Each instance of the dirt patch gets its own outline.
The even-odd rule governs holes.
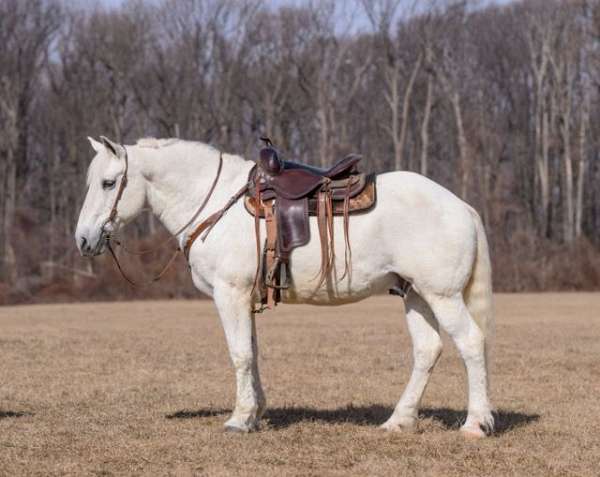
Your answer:
[[[541,295],[501,295],[497,297],[497,327],[492,370],[493,401],[497,409],[498,434],[484,441],[465,440],[456,430],[465,419],[466,387],[463,365],[449,340],[425,396],[418,432],[391,435],[376,428],[390,415],[410,372],[411,352],[400,299],[380,298],[345,307],[327,308],[285,306],[258,319],[262,373],[269,406],[261,431],[246,436],[223,433],[221,428],[234,403],[234,380],[218,319],[210,302],[141,302],[110,304],[53,305],[0,308],[0,473],[4,475],[452,475],[596,475],[599,454],[600,395],[600,294],[545,294]]]

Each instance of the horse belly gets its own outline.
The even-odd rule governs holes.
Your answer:
[[[332,306],[358,302],[367,298],[373,295],[388,293],[389,289],[396,285],[398,282],[397,276],[391,273],[388,273],[374,278],[371,277],[367,280],[354,279],[350,284],[346,279],[336,282],[329,280],[316,290],[317,280],[311,282],[298,284],[293,284],[289,289],[282,291],[282,302],[290,304],[309,304],[327,306]]]
[[[334,242],[335,260],[333,269],[321,286],[319,287],[321,260],[321,248],[316,220],[311,220],[311,240],[308,245],[293,250],[290,262],[290,289],[282,291],[282,301],[286,303],[305,303],[319,305],[336,305],[357,302],[375,294],[387,293],[390,288],[398,284],[398,276],[393,269],[393,253],[386,242],[386,226],[374,212],[361,216],[351,217],[350,238],[351,247],[348,253],[349,270],[346,270],[346,255],[342,217],[336,217],[334,224]],[[375,230],[383,232],[374,234],[370,232]]]

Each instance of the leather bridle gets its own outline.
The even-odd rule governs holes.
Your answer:
[[[115,221],[118,213],[117,208],[128,182],[128,175],[129,165],[127,149],[123,146],[124,155],[125,168],[120,181],[118,191],[108,217],[101,226],[101,237],[98,243],[100,247],[105,243],[110,246],[111,233],[105,229],[110,224],[115,225]]]
[[[167,239],[150,249],[134,251],[127,249],[122,242],[113,237],[112,233],[106,229],[109,224],[115,225],[118,215],[118,206],[128,182],[128,175],[129,165],[127,149],[123,146],[124,154],[125,167],[114,202],[108,217],[101,226],[101,236],[96,247],[95,253],[99,253],[103,245],[106,245],[114,261],[117,268],[125,280],[134,287],[146,286],[159,280],[167,271],[174,262],[178,254],[182,251],[180,247],[176,248],[172,256],[160,272],[149,281],[144,283],[138,283],[133,281],[124,271],[111,244],[113,243],[121,247],[126,253],[134,255],[145,255],[156,251],[177,238],[182,233],[197,219],[206,206],[215,189],[221,173],[223,164],[223,156],[222,151],[220,154],[218,167],[216,175],[207,194],[199,207],[190,219],[181,227]],[[201,223],[198,227],[206,227],[205,224],[211,227],[216,223],[214,214]],[[188,239],[185,244],[184,251],[187,259],[191,244]]]

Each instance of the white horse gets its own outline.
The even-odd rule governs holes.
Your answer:
[[[350,237],[352,249],[352,274],[339,281],[332,276],[320,290],[315,290],[321,255],[316,219],[311,219],[311,242],[293,251],[291,266],[293,286],[282,294],[282,302],[333,305],[355,302],[397,286],[401,277],[413,285],[405,300],[408,329],[413,342],[414,363],[411,377],[392,415],[381,427],[391,431],[415,427],[420,401],[442,348],[439,325],[452,337],[465,363],[468,379],[468,416],[461,430],[466,434],[482,437],[493,431],[494,421],[488,396],[486,342],[493,327],[491,269],[487,240],[481,220],[474,210],[446,189],[416,173],[398,171],[377,175],[377,205],[371,212],[350,217]],[[177,140],[141,139],[135,146],[123,146],[102,138],[101,142],[89,139],[96,153],[88,172],[88,189],[76,229],[76,243],[82,255],[91,256],[104,252],[107,233],[134,219],[147,204],[172,234],[189,220],[207,195],[217,173],[220,152],[202,143]],[[212,297],[218,309],[237,379],[236,408],[225,424],[227,429],[245,432],[255,430],[266,406],[258,369],[257,342],[251,295],[257,262],[253,219],[239,200],[216,225],[205,241],[195,240],[189,255],[189,263],[194,284],[202,292]],[[222,171],[215,189],[201,215],[193,225],[177,237],[181,245],[197,223],[221,208],[244,184],[254,163],[236,155],[223,154]],[[128,179],[113,222],[108,220],[126,168]],[[335,218],[336,250],[343,250],[343,220]],[[344,270],[343,257],[339,257],[336,268]]]

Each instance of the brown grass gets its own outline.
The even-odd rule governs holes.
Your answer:
[[[401,299],[381,298],[346,307],[326,308],[281,306],[277,312],[259,317],[262,372],[270,407],[261,431],[250,435],[224,434],[221,427],[234,401],[234,381],[218,319],[210,302],[145,302],[110,304],[55,305],[0,308],[0,474],[5,475],[396,475],[597,475],[600,452],[600,366],[600,294],[550,294],[542,295],[502,295],[497,298],[497,330],[493,376],[494,403],[497,407],[498,434],[483,441],[465,440],[456,430],[465,415],[465,376],[455,349],[448,342],[424,399],[419,432],[389,435],[376,427],[388,417],[406,381],[410,365],[410,344],[403,321]]]

